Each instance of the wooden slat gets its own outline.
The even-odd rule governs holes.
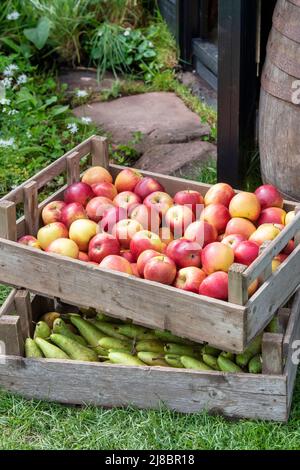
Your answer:
[[[14,203],[9,201],[0,201],[0,238],[3,238],[15,241],[17,236],[16,227],[16,207]]]
[[[79,181],[80,177],[80,167],[78,157],[78,152],[74,152],[69,155],[68,155],[66,159],[67,161],[67,185],[71,185],[72,184]]]
[[[272,260],[261,273],[258,279],[259,279],[259,284],[262,285],[272,274]],[[267,247],[269,246],[271,242],[270,241],[266,241],[260,246],[259,251],[259,255],[262,255]]]
[[[10,355],[23,356],[24,352],[24,341],[22,333],[21,325],[19,316],[3,315],[0,319],[0,341],[4,344],[5,350],[5,355]],[[4,359],[0,357],[0,365],[2,360]],[[1,387],[1,380],[0,385]]]
[[[245,305],[248,300],[248,291],[247,284],[245,279],[242,275],[247,268],[247,266],[238,263],[234,263],[229,270],[228,277],[229,285],[228,283],[229,297],[229,302],[239,305]]]
[[[74,152],[78,152],[78,158],[80,159],[84,156],[90,153],[91,142],[92,136],[71,150],[51,164],[39,172],[33,177],[29,179],[24,183],[22,184],[2,198],[2,200],[7,200],[15,202],[17,204],[23,202],[23,191],[24,185],[29,183],[32,181],[36,181],[38,185],[38,189],[43,187],[66,170],[66,157]]]
[[[16,292],[17,292],[16,289],[12,289],[12,290],[9,294],[0,308],[0,317],[4,315],[6,315],[10,314],[14,311],[15,307],[14,301]]]
[[[295,235],[300,229],[300,213],[298,213],[294,219],[269,245],[264,251],[262,255],[257,258],[247,269],[243,274],[247,278],[247,282],[248,286],[256,279],[260,276],[263,271],[272,263],[273,258],[281,252],[287,244]]]
[[[287,376],[287,391],[288,413],[290,409],[292,401],[293,393],[296,377],[297,372],[298,362],[300,358],[299,346],[300,336],[300,288],[295,297],[292,308],[291,313],[289,324],[284,338],[283,343],[284,352],[287,353],[287,358],[285,367],[284,372]],[[298,340],[298,344],[294,343]]]
[[[276,375],[282,374],[283,366],[283,334],[266,333],[263,335],[262,346],[262,360],[263,374]]]
[[[91,141],[91,145],[92,163],[93,166],[101,166],[107,169],[109,169],[109,159],[108,142],[106,138],[97,136],[94,136]]]
[[[30,296],[29,292],[25,290],[17,290],[15,297],[15,302],[16,312],[18,316],[19,314],[20,319],[22,334],[24,339],[25,339],[33,334],[32,314]]]
[[[300,229],[295,235],[295,245],[299,245],[300,243]],[[298,214],[300,213],[300,206],[298,205],[295,209],[295,213]]]
[[[147,281],[124,274],[98,268],[90,265],[86,265],[78,261],[50,254],[8,241],[0,242],[0,256],[1,262],[0,281],[13,285],[20,286],[45,295],[66,299],[72,303],[100,309],[111,315],[125,319],[129,318],[136,322],[152,328],[169,329],[174,333],[198,341],[206,341],[214,345],[238,352],[242,351],[245,346],[243,342],[244,337],[246,312],[244,307],[239,306],[191,293],[153,282]]]
[[[39,226],[38,201],[38,186],[36,181],[32,181],[27,184],[25,184],[23,189],[24,191],[24,208],[25,228],[26,234],[36,236]]]
[[[85,363],[74,361],[37,360],[8,357],[5,365],[0,365],[0,385],[5,389],[32,399],[78,404],[92,404],[97,406],[114,407],[131,405],[140,408],[156,409],[163,405],[173,410],[186,413],[192,413],[206,410],[223,414],[230,417],[243,417],[284,421],[286,417],[286,380],[282,377],[277,377],[236,374],[227,374],[216,372],[202,372],[156,367],[130,367],[97,363]]]
[[[300,244],[283,263],[278,268],[266,282],[255,292],[246,305],[247,309],[247,342],[251,341],[269,322],[278,309],[285,304],[295,291],[299,285],[300,273]]]
[[[281,307],[278,311],[278,319],[280,330],[279,332],[281,333],[285,333],[289,322],[291,311],[291,309],[289,308]]]

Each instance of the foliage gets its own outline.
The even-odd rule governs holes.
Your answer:
[[[0,75],[2,94],[0,100],[0,196],[8,192],[14,185],[18,185],[81,141],[96,132],[86,119],[80,120],[74,118],[64,97],[64,89],[59,89],[54,77],[43,74],[39,74],[36,67],[31,65],[25,60],[16,55],[5,56],[0,53]]]
[[[132,166],[137,160],[140,156],[139,152],[137,151],[136,146],[142,139],[143,134],[139,131],[133,133],[132,140],[127,143],[128,144],[111,145],[111,155],[115,162],[120,165],[127,166]]]

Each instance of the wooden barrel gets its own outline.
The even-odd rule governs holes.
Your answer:
[[[259,130],[260,152],[262,175],[264,182],[276,185],[283,195],[289,199],[300,200],[300,0],[278,0],[273,17],[273,26],[268,42],[266,62],[262,74],[259,119]]]

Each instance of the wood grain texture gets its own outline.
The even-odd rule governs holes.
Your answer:
[[[298,287],[300,278],[300,244],[279,267],[265,283],[255,292],[246,305],[247,309],[247,342],[251,341],[269,322],[278,309],[286,303]]]
[[[177,370],[170,368],[131,367],[69,361],[35,360],[8,357],[5,365],[0,364],[0,386],[14,393],[18,393],[26,397],[75,404],[90,404],[107,407],[117,407],[131,405],[135,407],[155,409],[163,405],[180,412],[191,413],[206,410],[231,417],[243,417],[281,421],[286,420],[286,379],[281,376],[276,377],[238,374],[228,374],[217,372],[199,372],[187,370]]]
[[[242,275],[248,267],[239,263],[235,263],[229,268],[228,278],[229,302],[239,305],[245,305],[248,300],[248,295],[247,280]]]
[[[246,314],[245,308],[228,303],[186,292],[167,286],[153,282],[147,281],[121,273],[114,272],[89,265],[85,265],[79,261],[53,255],[8,241],[0,241],[0,281],[32,290],[46,295],[64,299],[76,304],[98,308],[113,316],[126,319],[130,318],[135,322],[151,328],[167,329],[178,335],[197,341],[206,341],[222,348],[238,352],[243,351]]]
[[[39,226],[38,200],[38,185],[36,181],[32,181],[26,184],[25,184],[23,189],[24,193],[24,208],[25,228],[26,234],[36,236]]]
[[[24,354],[24,339],[22,333],[21,325],[19,316],[8,315],[4,315],[0,317],[0,340],[5,346],[5,353],[8,357],[10,355],[23,356]],[[0,357],[0,362],[4,359]],[[0,385],[1,387],[1,380]]]
[[[15,295],[17,291],[16,289],[12,289],[8,296],[6,298],[4,302],[0,308],[0,316],[11,314],[14,310],[15,309],[15,305],[14,301],[15,299]]]
[[[22,333],[24,340],[33,334],[32,312],[31,305],[30,293],[26,290],[17,290],[15,296],[15,306],[16,312],[20,319]]]
[[[67,185],[70,185],[80,180],[80,166],[79,164],[80,162],[78,158],[78,152],[74,152],[72,153],[66,157],[67,163]]]
[[[277,375],[281,375],[283,370],[283,334],[268,333],[264,333],[262,343],[262,370],[263,374]]]
[[[92,164],[94,166],[101,166],[107,169],[109,169],[109,157],[108,142],[106,138],[97,136],[93,136],[91,140],[91,144]]]
[[[16,225],[16,207],[14,203],[9,201],[0,201],[0,238],[7,239],[15,241],[17,236]]]

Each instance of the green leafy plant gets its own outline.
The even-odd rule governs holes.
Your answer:
[[[132,133],[132,139],[126,144],[122,144],[116,145],[112,144],[110,147],[110,152],[113,159],[117,164],[125,166],[132,166],[137,161],[140,156],[140,154],[136,148],[136,145],[142,140],[143,134],[139,131]]]

